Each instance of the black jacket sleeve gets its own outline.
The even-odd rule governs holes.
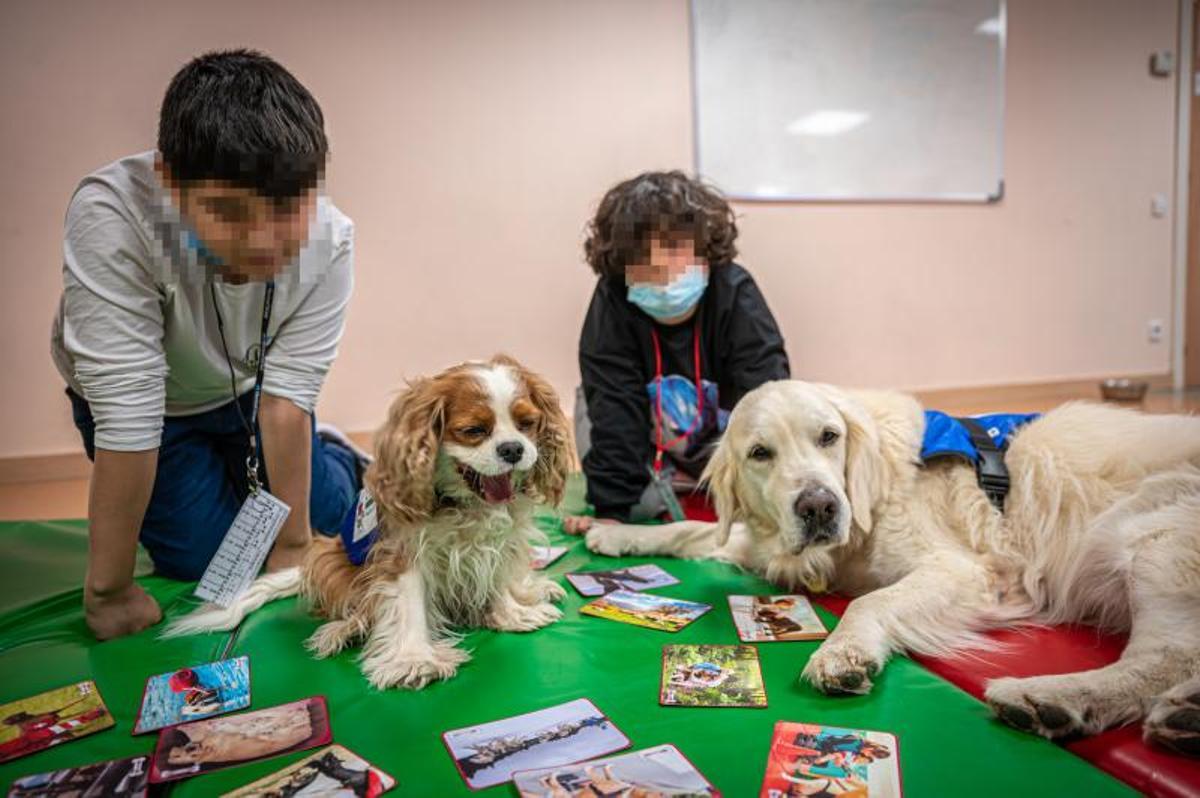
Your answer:
[[[634,320],[602,280],[598,285],[586,315],[580,340],[579,361],[588,415],[591,423],[591,447],[583,459],[583,468],[587,478],[588,501],[594,506],[597,516],[626,520],[633,505],[637,503],[649,481],[645,466],[652,454],[648,431],[651,425],[646,388],[644,384]]]
[[[743,271],[744,278],[737,281],[732,307],[725,320],[727,329],[721,332],[723,370],[730,393],[722,392],[722,403],[732,407],[748,392],[769,381],[790,378],[790,367],[781,333],[763,295],[749,274]]]

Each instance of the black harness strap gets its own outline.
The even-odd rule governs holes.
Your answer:
[[[963,417],[957,419],[967,431],[978,453],[976,468],[978,482],[995,507],[1003,512],[1005,499],[1010,487],[1010,479],[1004,456],[1007,444],[1002,447],[997,447],[989,434],[975,419]]]

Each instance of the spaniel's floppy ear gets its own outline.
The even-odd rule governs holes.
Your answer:
[[[876,421],[859,397],[830,385],[817,385],[818,389],[832,402],[842,416],[847,428],[846,443],[845,483],[853,520],[863,532],[870,532],[873,527],[873,512],[875,505],[884,497],[887,472]]]
[[[375,459],[364,476],[364,482],[381,508],[401,522],[411,522],[427,516],[432,512],[435,500],[433,482],[445,411],[445,398],[432,379],[422,378],[409,384],[407,388],[392,404],[386,421],[375,436]]]
[[[729,540],[733,522],[742,520],[744,513],[744,503],[740,495],[737,474],[737,455],[730,436],[727,432],[718,444],[701,477],[701,484],[705,486],[714,503],[718,518],[717,527],[717,545],[722,546]]]
[[[492,362],[508,366],[515,371],[525,388],[529,400],[540,413],[539,425],[536,443],[539,454],[528,483],[534,498],[551,506],[557,506],[562,500],[567,478],[574,468],[575,455],[570,429],[556,392],[548,381],[523,366],[519,362],[507,355],[497,355]]]

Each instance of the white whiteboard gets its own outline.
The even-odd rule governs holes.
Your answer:
[[[692,42],[697,171],[733,198],[770,200],[997,201],[1003,194],[1004,57],[1006,24],[1004,0],[692,0]]]

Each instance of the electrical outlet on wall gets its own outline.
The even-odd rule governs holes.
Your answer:
[[[1147,324],[1147,338],[1150,343],[1160,343],[1163,337],[1164,331],[1163,321],[1159,319],[1151,319]]]

